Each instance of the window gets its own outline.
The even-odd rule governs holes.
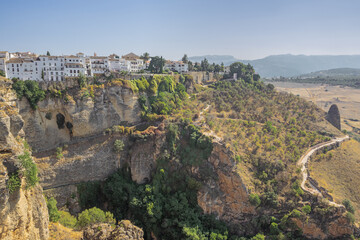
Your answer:
[[[72,73],[72,70],[70,70],[70,73]]]

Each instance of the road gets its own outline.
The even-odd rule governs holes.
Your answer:
[[[311,156],[318,150],[344,141],[350,138],[348,137],[350,136],[344,136],[346,137],[331,139],[333,140],[324,143],[318,144],[312,147],[300,158],[298,162],[298,166],[301,166],[301,170],[303,177],[302,184],[301,182],[301,187],[303,190],[308,192],[314,195],[320,195],[322,196],[321,192],[314,186],[310,183],[309,184],[311,188],[306,187],[306,182],[308,178],[308,173],[307,164]],[[338,207],[343,207],[343,205],[335,203],[336,202],[329,201],[330,205],[332,205]]]

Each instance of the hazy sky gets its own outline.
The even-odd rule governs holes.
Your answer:
[[[33,51],[37,53],[45,53],[48,49],[53,55],[75,53],[81,51],[87,54],[105,55],[112,53],[125,54],[131,51],[138,54],[148,51],[152,55],[162,55],[167,58],[180,59],[185,52],[190,56],[212,54],[221,54],[232,55],[241,59],[251,59],[260,58],[273,54],[283,54],[287,53],[312,55],[317,54],[360,54],[360,0],[218,0],[81,0],[0,0],[0,50],[17,51]]]

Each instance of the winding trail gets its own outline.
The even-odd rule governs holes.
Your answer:
[[[194,125],[199,127],[206,126],[204,127],[208,130],[207,131],[202,133],[207,136],[215,138],[212,140],[219,143],[221,143],[223,139],[217,135],[216,134],[213,130],[211,130],[209,126],[205,123],[202,123],[203,119],[204,121],[204,115],[203,117],[204,112],[208,111],[211,105],[207,105],[206,108],[205,108],[201,111],[197,120],[193,122]]]
[[[314,185],[309,182],[309,184],[311,188],[306,187],[306,182],[308,178],[308,173],[307,164],[311,156],[318,150],[332,145],[337,144],[346,140],[349,139],[349,135],[344,137],[340,138],[335,138],[330,141],[323,143],[318,144],[314,146],[307,150],[307,151],[299,160],[297,164],[299,166],[301,166],[301,170],[303,177],[302,184],[301,182],[301,187],[303,190],[308,192],[314,195],[318,195],[322,196],[322,194]],[[343,207],[343,205],[335,203],[336,202],[330,201],[329,200],[329,204],[333,206],[339,207]]]

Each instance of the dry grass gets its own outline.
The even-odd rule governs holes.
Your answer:
[[[58,223],[50,223],[49,226],[50,237],[49,240],[80,240],[82,239],[83,233],[80,231],[75,231],[69,228],[67,228]]]
[[[336,202],[340,203],[345,199],[349,199],[353,204],[356,209],[356,217],[359,222],[360,218],[360,154],[360,143],[354,140],[346,141],[338,148],[330,151],[323,157],[319,156],[315,159],[311,161],[310,166],[311,175],[319,184],[330,192]]]

